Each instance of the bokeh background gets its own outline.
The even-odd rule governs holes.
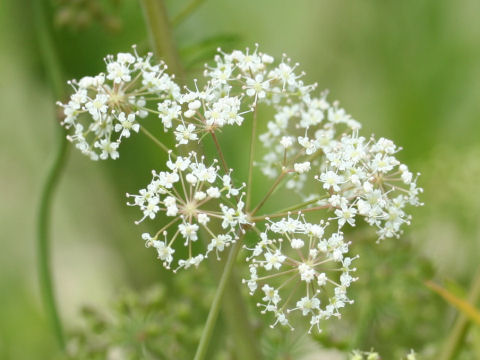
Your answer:
[[[425,189],[425,206],[414,210],[413,222],[402,240],[382,244],[377,248],[357,246],[361,254],[362,278],[356,286],[357,302],[332,338],[320,337],[306,341],[305,352],[320,354],[322,347],[378,349],[387,360],[412,348],[428,355],[443,347],[457,313],[422,284],[432,277],[460,296],[467,294],[473,277],[480,264],[480,3],[476,0],[296,0],[206,0],[195,13],[176,27],[174,33],[184,62],[193,78],[219,44],[227,48],[260,45],[263,51],[279,57],[285,51],[307,73],[305,80],[330,90],[330,98],[338,99],[352,116],[362,122],[365,133],[388,137],[404,148],[398,157],[422,174],[419,182]],[[36,40],[31,3],[25,0],[0,1],[0,298],[0,359],[52,359],[58,356],[54,337],[49,331],[39,295],[35,251],[35,219],[41,185],[51,159],[53,147],[55,102],[46,84]],[[145,229],[132,224],[139,214],[125,206],[124,192],[134,192],[150,179],[149,170],[157,167],[163,156],[147,140],[124,144],[121,158],[113,162],[93,162],[72,150],[55,198],[52,232],[54,278],[62,317],[69,332],[83,325],[80,307],[87,304],[106,311],[124,288],[139,293],[157,283],[171,290],[173,277],[161,270],[151,251],[146,251],[139,236]],[[52,0],[52,16],[55,22],[55,35],[66,79],[102,72],[106,54],[129,50],[133,43],[146,50],[148,45],[143,16],[138,2],[131,0],[80,1]],[[459,358],[469,359],[480,358],[478,333],[470,332]],[[229,138],[234,149],[242,149],[248,142],[248,131]],[[166,0],[171,16],[180,12],[187,0]],[[232,152],[230,161],[236,164],[239,152]],[[325,359],[338,357],[329,351]],[[170,297],[181,296],[172,291]]]

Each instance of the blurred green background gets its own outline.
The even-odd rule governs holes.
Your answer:
[[[429,354],[442,347],[457,313],[421,284],[424,279],[434,278],[444,282],[459,295],[465,295],[480,261],[480,4],[477,0],[261,0],[206,0],[193,15],[176,27],[174,32],[183,60],[193,77],[219,44],[228,48],[260,45],[261,50],[279,57],[285,51],[306,73],[305,82],[318,82],[320,89],[329,88],[331,99],[338,99],[352,116],[362,122],[364,133],[389,137],[405,149],[398,156],[413,169],[422,173],[419,184],[425,188],[425,206],[414,211],[413,224],[402,240],[380,245],[377,252],[359,245],[364,269],[358,274],[364,278],[357,284],[358,300],[334,336],[348,340],[350,345],[367,350],[374,346],[388,359],[410,348]],[[1,244],[0,259],[0,359],[51,359],[58,355],[39,297],[36,268],[34,225],[41,184],[51,157],[54,128],[54,101],[46,84],[37,46],[31,3],[25,0],[0,1],[0,182],[1,190],[0,213]],[[121,158],[114,162],[93,162],[72,150],[56,196],[52,228],[54,278],[62,316],[68,330],[81,325],[80,307],[86,303],[104,309],[121,289],[143,290],[156,283],[171,284],[172,276],[163,271],[151,252],[145,250],[140,235],[148,225],[134,226],[133,221],[139,214],[125,206],[124,192],[135,191],[150,179],[150,169],[157,168],[162,158],[150,142],[131,141],[124,145]],[[104,69],[103,57],[107,54],[129,50],[133,43],[145,50],[148,46],[143,16],[138,2],[131,0],[94,1],[96,10],[69,13],[69,1],[52,1],[57,43],[67,79],[98,73]],[[480,358],[478,335],[467,337],[462,359]],[[246,128],[243,133],[227,139],[234,148],[243,148],[248,140]],[[171,16],[180,12],[187,0],[166,0]],[[321,345],[330,346],[334,340],[321,337],[315,343],[317,352]],[[237,153],[229,154],[232,164],[238,162]],[[336,358],[330,353],[323,358]]]

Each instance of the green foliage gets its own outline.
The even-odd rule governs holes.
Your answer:
[[[199,272],[193,275],[185,273],[180,274],[171,288],[161,284],[157,284],[147,290],[138,292],[130,290],[125,292],[104,310],[93,306],[84,306],[80,312],[85,326],[72,334],[68,346],[69,356],[73,359],[159,359],[188,358],[194,352],[200,337],[205,314],[211,301],[211,297],[208,292],[209,284],[203,272]]]

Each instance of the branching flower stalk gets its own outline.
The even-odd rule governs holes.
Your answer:
[[[305,84],[302,79],[305,73],[296,73],[297,65],[284,55],[279,61],[256,48],[225,53],[220,50],[213,63],[205,66],[204,80],[195,80],[190,87],[181,88],[167,72],[164,65],[152,64],[150,55],[141,56],[135,51],[106,57],[107,73],[71,82],[75,92],[63,107],[67,118],[63,124],[75,134],[68,138],[95,161],[119,157],[121,141],[143,128],[145,115],[150,114],[163,124],[165,135],[145,133],[165,151],[161,138],[168,137],[175,140],[175,149],[168,149],[168,161],[152,172],[152,180],[135,194],[127,194],[130,206],[138,207],[142,215],[136,223],[148,220],[158,223],[157,232],[142,234],[146,247],[153,247],[165,267],[174,271],[197,267],[210,255],[220,259],[227,247],[231,249],[196,356],[197,360],[204,359],[225,287],[235,263],[237,251],[243,248],[247,254],[245,267],[250,275],[243,280],[252,295],[257,296],[260,313],[269,315],[271,326],[285,326],[293,330],[298,318],[307,319],[306,330],[320,332],[323,323],[331,318],[340,318],[343,307],[353,303],[347,290],[356,280],[354,262],[358,256],[349,253],[350,242],[343,233],[343,227],[355,227],[360,218],[377,231],[378,241],[401,236],[403,226],[411,221],[406,211],[407,205],[420,206],[418,196],[423,190],[416,185],[417,177],[395,157],[400,149],[390,139],[360,136],[361,124],[350,116],[336,101],[330,102],[325,91],[315,96],[316,84]],[[251,126],[247,180],[239,181],[236,169],[228,167],[228,155],[234,149],[222,149],[217,137],[240,126]],[[252,174],[256,165],[273,184],[253,207],[252,203],[258,180]],[[284,210],[262,214],[260,210],[281,189]],[[191,149],[208,141],[214,142],[216,156],[204,155]],[[263,119],[258,117],[259,106],[273,109],[273,119]],[[255,240],[254,245],[244,243],[244,235],[252,230]],[[199,230],[209,234],[204,244],[199,241]],[[257,129],[266,129],[265,133],[257,136]],[[257,140],[264,146],[256,147]]]

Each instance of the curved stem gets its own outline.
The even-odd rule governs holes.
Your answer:
[[[54,292],[50,264],[50,231],[51,213],[54,193],[65,164],[68,145],[65,132],[59,125],[55,123],[55,135],[56,145],[53,162],[46,176],[45,182],[42,187],[38,210],[36,229],[37,246],[38,268],[40,289],[46,312],[61,350],[65,350],[65,339],[61,322],[57,308]],[[44,0],[32,0],[36,33],[39,49],[49,84],[52,89],[54,96],[58,99],[64,97],[64,82],[52,34],[47,16],[48,10],[48,3]]]
[[[201,338],[195,354],[194,360],[201,360],[205,359],[210,341],[220,309],[223,296],[227,284],[230,278],[239,250],[241,247],[241,239],[238,239],[230,250],[220,281],[213,300]]]
[[[65,341],[62,326],[58,312],[53,287],[53,283],[50,265],[50,228],[53,196],[62,172],[66,162],[67,155],[68,142],[63,131],[58,129],[57,143],[54,160],[48,172],[47,177],[43,186],[37,218],[37,226],[38,266],[40,287],[47,314],[49,318],[58,342],[61,348],[65,350]]]

